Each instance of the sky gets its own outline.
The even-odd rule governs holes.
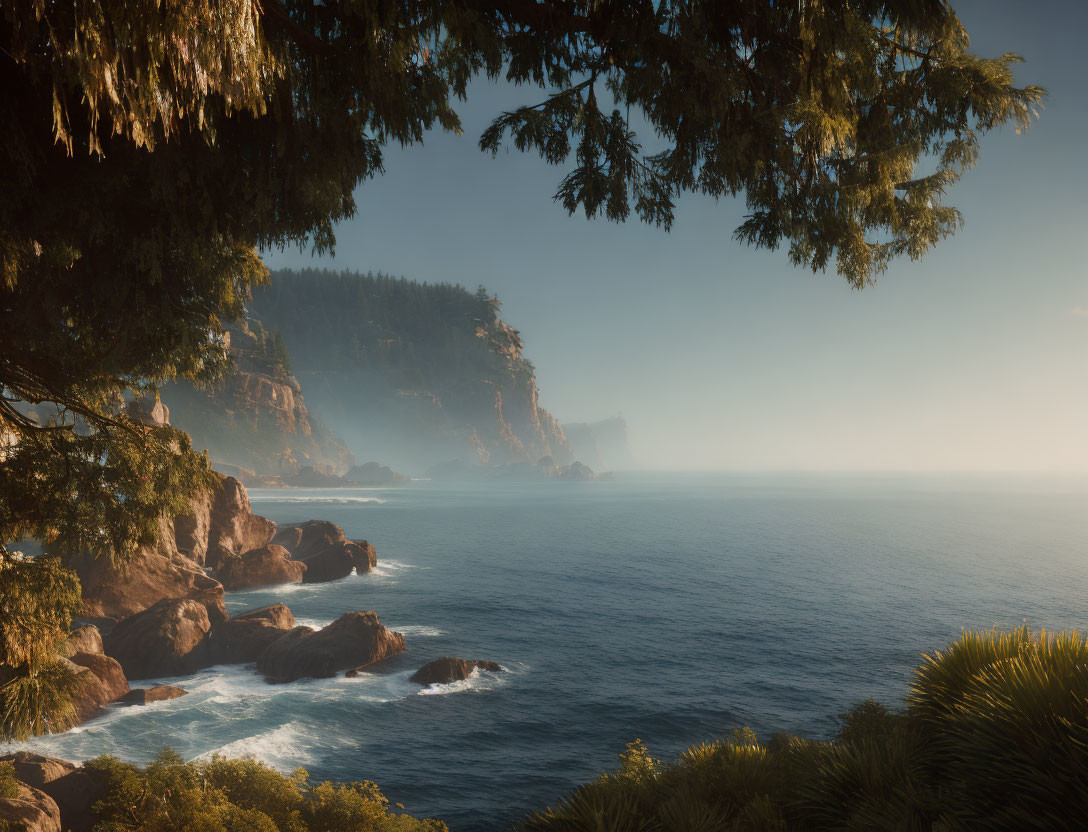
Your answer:
[[[521,332],[541,389],[541,403],[563,421],[593,421],[622,413],[628,423],[635,457],[645,468],[747,470],[1088,471],[1088,273],[1083,252],[1088,223],[1088,85],[1081,40],[1088,27],[1088,4],[1077,0],[960,0],[954,3],[979,55],[1020,54],[1017,82],[1044,85],[1050,94],[1040,120],[1025,134],[1006,127],[984,137],[981,159],[945,200],[963,210],[966,227],[918,262],[899,261],[866,291],[854,291],[833,272],[816,274],[790,265],[784,253],[747,248],[731,236],[744,214],[743,202],[684,195],[671,233],[633,221],[621,225],[569,215],[551,199],[564,170],[512,149],[493,159],[477,150],[477,137],[495,114],[539,98],[539,91],[479,81],[461,107],[464,136],[432,131],[421,146],[386,148],[384,176],[359,188],[357,216],[339,226],[336,257],[318,258],[293,250],[265,254],[272,268],[316,266],[391,273],[422,281],[485,285],[503,301],[503,318]]]

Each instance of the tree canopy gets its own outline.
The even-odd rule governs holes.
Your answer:
[[[819,270],[831,266],[854,286],[866,286],[897,256],[916,258],[960,225],[960,216],[941,196],[978,155],[981,135],[1004,123],[1027,126],[1044,93],[1014,84],[1015,55],[977,57],[951,5],[943,0],[837,0],[696,2],[597,0],[403,0],[399,2],[271,0],[80,0],[9,0],[0,7],[0,85],[5,91],[5,126],[0,151],[0,571],[14,568],[9,544],[28,534],[58,548],[123,553],[153,535],[156,519],[206,482],[207,465],[177,430],[140,425],[125,414],[121,399],[175,378],[213,384],[229,363],[219,334],[265,275],[258,251],[290,244],[332,250],[335,224],[353,214],[355,187],[381,172],[384,145],[419,142],[430,128],[461,130],[455,107],[478,74],[539,88],[541,103],[500,114],[480,139],[482,150],[496,152],[506,140],[566,169],[554,197],[569,211],[671,226],[676,200],[685,192],[743,196],[750,212],[736,236],[759,247],[787,246],[791,262]],[[653,153],[629,127],[632,110],[652,128]]]

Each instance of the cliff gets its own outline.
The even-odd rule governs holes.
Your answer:
[[[226,335],[235,370],[218,389],[202,391],[185,384],[170,384],[162,390],[161,399],[169,406],[172,423],[191,434],[195,448],[208,448],[211,459],[250,469],[259,474],[294,475],[310,467],[321,474],[344,474],[355,463],[352,455],[342,441],[311,415],[302,395],[301,385],[290,369],[290,359],[280,333],[266,331],[258,321],[248,319],[228,327]]]
[[[570,423],[562,426],[577,459],[597,471],[632,469],[637,466],[631,452],[627,424],[621,415],[601,421],[589,423]]]
[[[293,371],[306,391],[309,404],[361,458],[379,458],[402,470],[420,470],[454,458],[477,464],[533,463],[549,455],[558,464],[570,464],[575,458],[560,423],[541,406],[533,366],[524,355],[520,334],[499,317],[499,302],[481,289],[474,293],[450,284],[425,284],[378,275],[309,271],[273,273],[269,284],[257,290],[248,311],[270,329],[280,332],[290,351]]]

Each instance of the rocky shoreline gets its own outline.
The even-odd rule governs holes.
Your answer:
[[[166,684],[136,689],[129,684],[138,680],[185,676],[219,664],[252,664],[268,683],[287,684],[297,680],[372,672],[381,661],[407,651],[404,635],[385,628],[374,611],[347,611],[322,629],[298,625],[288,606],[277,604],[229,616],[225,604],[226,591],[292,583],[333,581],[372,570],[378,563],[376,548],[366,540],[348,540],[342,527],[320,519],[283,526],[253,513],[245,487],[234,477],[220,476],[216,488],[194,499],[188,514],[162,521],[158,543],[140,548],[124,565],[82,554],[68,559],[81,580],[84,614],[74,622],[60,661],[76,676],[75,725],[102,715],[108,705],[143,705],[185,696],[184,688]],[[61,760],[20,752],[0,757],[0,762],[14,762],[20,786],[18,795],[0,798],[0,819],[23,823],[30,830],[90,829],[90,799],[72,798],[93,791],[81,768]],[[463,680],[478,668],[494,673],[503,669],[493,662],[445,657],[425,664],[411,679],[423,686]]]

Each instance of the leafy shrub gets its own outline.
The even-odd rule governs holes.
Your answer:
[[[285,776],[256,761],[214,758],[210,761],[186,763],[172,751],[165,751],[144,770],[106,755],[85,764],[105,779],[104,794],[95,806],[99,819],[94,832],[174,832],[178,830],[199,830],[203,832],[447,832],[444,823],[389,812],[388,802],[374,783],[365,782],[337,785],[326,783],[311,785],[303,768]]]

